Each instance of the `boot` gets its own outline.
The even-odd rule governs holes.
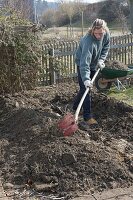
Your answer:
[[[90,119],[86,120],[86,122],[89,126],[91,128],[97,128],[98,127],[98,123],[92,116]]]

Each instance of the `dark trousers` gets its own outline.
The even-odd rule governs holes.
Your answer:
[[[77,95],[74,100],[73,106],[73,110],[76,110],[83,95],[86,89],[83,82],[80,74],[80,70],[78,66],[77,68],[78,76],[78,81],[80,88],[80,89]],[[91,97],[90,93],[88,93],[84,101],[82,106],[83,108],[83,117],[85,121],[86,121],[92,117],[91,110]],[[95,73],[95,71],[91,71],[91,76],[90,74],[91,79],[92,79]]]

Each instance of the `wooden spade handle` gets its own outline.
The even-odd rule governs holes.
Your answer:
[[[89,91],[90,88],[89,87],[87,88],[86,89],[83,95],[77,108],[75,114],[75,122],[77,123],[80,110],[86,96]],[[98,69],[93,77],[91,81],[92,83],[93,84],[100,70],[100,68],[98,68]]]

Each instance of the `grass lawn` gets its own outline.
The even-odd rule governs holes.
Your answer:
[[[110,89],[107,93],[108,96],[116,98],[116,99],[124,102],[131,106],[133,106],[133,86],[130,87],[125,90],[119,90],[115,88]]]
[[[58,38],[58,39],[60,38],[73,39],[71,38],[75,39],[79,39],[82,35],[82,30],[81,25],[80,27],[78,23],[77,26],[73,26],[70,32],[70,27],[67,28],[67,26],[61,27],[54,27],[47,29],[44,33],[42,37],[50,39],[48,38]],[[118,36],[123,34],[121,30],[122,29],[116,29],[110,28],[110,32],[111,36]],[[83,35],[85,35],[88,31],[88,26],[84,25],[83,31]]]

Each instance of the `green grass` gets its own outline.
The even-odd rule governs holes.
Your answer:
[[[82,22],[80,21],[76,21],[78,22],[72,23],[73,28],[74,27],[82,28]],[[84,28],[89,28],[91,25],[92,24],[87,22],[89,21],[84,21],[84,25],[83,23]]]
[[[127,104],[131,106],[133,106],[133,86],[129,88],[128,88],[125,90],[118,90],[117,88],[113,88],[108,91],[107,94],[108,96],[113,97],[118,100],[122,101]]]

